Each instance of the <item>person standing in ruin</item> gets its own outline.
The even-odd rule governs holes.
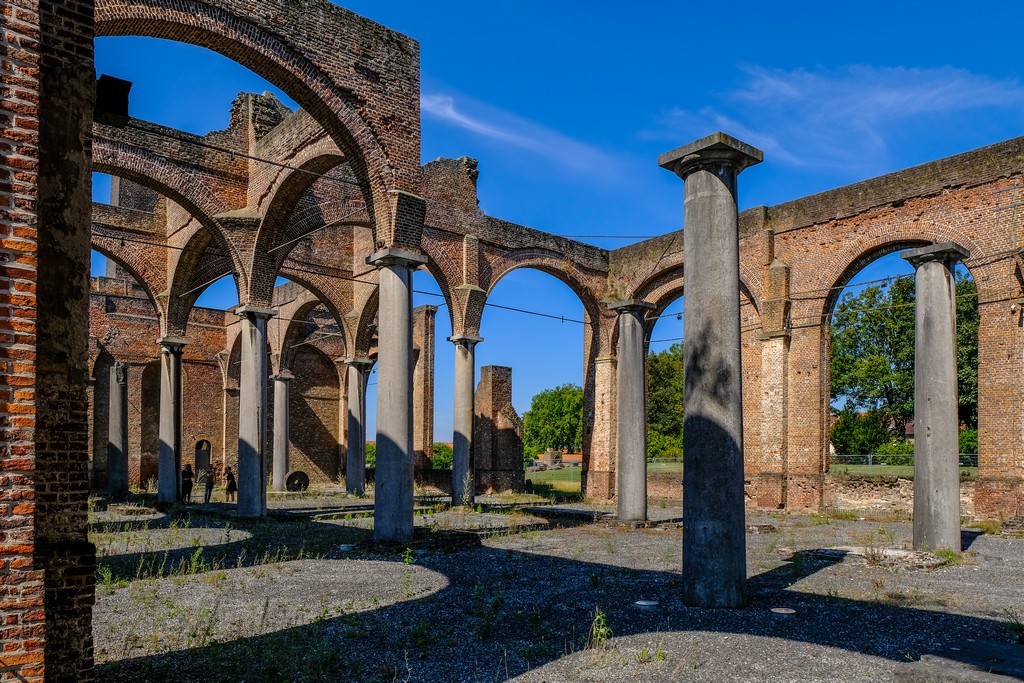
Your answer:
[[[191,496],[192,492],[194,475],[191,464],[186,463],[181,473],[181,502],[186,504],[191,502]]]
[[[214,484],[214,469],[211,463],[205,470],[205,484],[204,503],[209,504],[211,500]]]
[[[235,495],[237,491],[237,484],[233,473],[230,467],[227,467],[225,471],[226,489],[226,498],[227,502],[235,502]]]

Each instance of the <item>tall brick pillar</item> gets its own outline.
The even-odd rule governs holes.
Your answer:
[[[161,349],[160,364],[161,375],[160,388],[158,466],[158,501],[165,504],[172,504],[177,502],[180,489],[181,452],[182,434],[182,401],[181,356],[187,340],[176,338],[162,338],[157,341]]]
[[[761,398],[760,453],[753,458],[749,452],[747,477],[751,480],[751,494],[756,505],[763,508],[782,508],[787,506],[788,460],[788,387],[790,334],[789,329],[789,266],[775,258],[766,269],[764,294],[762,307],[761,362]]]
[[[88,480],[88,329],[91,186],[89,146],[94,96],[92,5],[91,0],[40,0],[33,2],[0,1],[0,34],[2,106],[0,115],[0,228],[4,266],[0,274],[0,290],[5,312],[0,324],[0,354],[4,358],[0,379],[0,490],[6,507],[0,553],[3,559],[4,627],[0,634],[0,666],[12,680],[89,681],[93,679],[91,610],[94,599],[95,550],[87,538]]]
[[[523,423],[512,405],[512,368],[496,366],[485,366],[480,369],[480,380],[475,393],[475,413],[473,451],[474,481],[477,493],[490,493],[511,490],[521,490],[525,484],[522,435]]]
[[[615,497],[616,487],[617,437],[617,362],[610,342],[618,318],[613,311],[603,308],[598,311],[599,319],[596,325],[587,325],[584,334],[584,357],[585,361],[583,435],[583,470],[581,474],[581,490],[586,497],[598,500],[609,500]]]
[[[414,417],[413,432],[414,466],[416,470],[431,470],[433,465],[434,417],[435,318],[438,306],[424,305],[413,308],[413,347],[418,349],[413,371],[413,413]]]
[[[747,603],[744,499],[738,221],[736,182],[739,171],[762,160],[762,152],[722,133],[717,133],[660,156],[659,165],[672,171],[685,181],[684,215],[686,279],[684,347],[685,359],[683,598],[688,605],[702,607],[742,607]]]
[[[426,262],[426,257],[416,253],[392,248],[379,251],[368,259],[379,271],[378,358],[378,379],[377,436],[374,509],[374,540],[405,543],[411,540],[413,531],[413,450],[412,329],[412,270]]]

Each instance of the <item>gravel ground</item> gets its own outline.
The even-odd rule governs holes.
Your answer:
[[[575,505],[571,511],[533,506],[528,513],[448,512],[424,515],[411,548],[381,548],[370,543],[365,519],[320,513],[296,514],[296,510],[324,508],[315,500],[288,500],[288,519],[246,522],[218,513],[147,517],[110,512],[96,514],[93,527],[100,554],[94,631],[99,681],[214,681],[300,680],[445,682],[522,681],[840,681],[891,680],[894,668],[950,643],[971,639],[1013,642],[1024,619],[1024,539],[966,533],[967,553],[940,568],[921,570],[913,557],[883,552],[909,547],[911,527],[906,523],[807,516],[749,516],[747,541],[750,606],[742,610],[702,610],[685,607],[678,598],[682,534],[679,509],[652,508],[649,515],[663,525],[639,530],[616,526],[607,519],[608,508]],[[637,600],[657,601],[655,609],[640,609]],[[814,550],[855,547],[857,553]]]

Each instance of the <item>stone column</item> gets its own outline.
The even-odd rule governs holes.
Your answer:
[[[127,383],[128,363],[116,362],[110,367],[109,384],[109,394],[107,464],[108,492],[111,500],[121,500],[127,497],[129,488],[128,473],[128,388]]]
[[[289,387],[294,375],[284,372],[274,376],[274,412],[272,486],[274,491],[286,491],[286,478],[289,467],[288,453],[290,434],[289,405]]]
[[[741,370],[738,223],[736,180],[740,170],[763,160],[762,152],[720,132],[660,156],[659,164],[685,180],[684,229],[685,294],[684,513],[683,561],[683,588],[686,605],[702,607],[743,607],[747,602],[746,579]]]
[[[413,425],[411,290],[413,269],[426,262],[426,257],[416,253],[389,247],[377,252],[367,260],[379,270],[377,433],[374,509],[374,538],[378,541],[406,543],[413,538],[413,454],[412,447]]]
[[[161,348],[161,372],[159,424],[158,471],[158,502],[168,504],[177,502],[180,489],[182,404],[181,385],[181,357],[186,340],[178,338],[163,338],[156,340]]]
[[[472,471],[472,457],[474,418],[475,345],[484,340],[480,337],[467,335],[456,335],[448,338],[455,346],[454,411],[453,428],[452,506],[472,505],[474,498],[474,487]]]
[[[259,517],[266,513],[266,468],[268,381],[267,321],[276,314],[276,310],[245,306],[241,306],[234,311],[241,318],[242,330],[240,336],[241,356],[239,396],[237,492],[237,514],[241,517]]]
[[[958,426],[955,287],[954,267],[957,262],[971,256],[964,248],[951,241],[902,252],[900,256],[915,266],[916,292],[915,317],[915,369],[914,522],[913,541],[915,550],[961,549]]]
[[[609,308],[618,313],[617,379],[618,390],[617,447],[618,460],[617,467],[617,501],[618,517],[620,521],[647,521],[646,414],[646,386],[644,330],[645,311],[654,306],[641,301],[623,301],[609,304]]]
[[[362,495],[365,491],[366,445],[365,419],[366,411],[366,390],[368,377],[373,363],[368,359],[346,358],[347,370],[348,411],[347,422],[348,439],[346,465],[346,490],[349,494]]]

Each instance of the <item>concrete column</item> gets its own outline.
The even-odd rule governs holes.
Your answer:
[[[957,262],[970,257],[969,252],[952,241],[902,252],[901,256],[915,267],[916,291],[915,320],[915,378],[914,501],[914,522],[913,541],[915,550],[961,549],[958,426],[955,287],[954,267]]]
[[[127,497],[129,488],[128,473],[128,388],[127,383],[128,367],[127,363],[115,362],[110,369],[109,382],[109,394],[107,464],[108,492],[111,500],[121,500]]]
[[[284,372],[274,376],[274,412],[272,486],[274,491],[286,491],[286,476],[289,468],[288,453],[290,434],[289,405],[289,388],[293,375]]]
[[[177,502],[180,489],[182,404],[181,385],[181,355],[187,340],[177,338],[163,338],[156,340],[161,348],[161,374],[159,420],[158,471],[158,502],[168,504]]]
[[[379,270],[377,433],[374,509],[374,538],[378,541],[409,543],[413,533],[413,456],[412,323],[411,289],[413,269],[426,262],[426,256],[389,247],[377,252],[367,260]]]
[[[474,498],[474,489],[472,461],[474,419],[475,345],[484,340],[480,337],[465,335],[456,335],[448,338],[455,346],[454,409],[453,428],[452,502],[452,506],[472,505]]]
[[[747,602],[746,579],[741,370],[738,223],[736,181],[739,171],[762,160],[763,152],[719,132],[660,156],[659,164],[685,180],[684,230],[685,298],[684,510],[683,565],[684,602],[692,607],[743,607]]]
[[[373,364],[369,359],[347,358],[343,361],[348,365],[347,375],[348,405],[347,425],[348,437],[346,467],[346,491],[353,495],[362,495],[365,491],[366,445],[365,417],[366,413],[366,390],[368,377]]]
[[[618,387],[617,450],[618,457],[617,470],[617,501],[618,517],[620,521],[647,521],[646,416],[646,384],[644,330],[645,311],[655,306],[639,301],[623,301],[609,304],[609,308],[618,312],[617,383]]]
[[[267,466],[266,462],[268,383],[267,320],[277,314],[275,310],[242,305],[234,311],[242,320],[242,330],[240,335],[241,353],[238,430],[237,514],[242,517],[259,517],[266,513]]]

